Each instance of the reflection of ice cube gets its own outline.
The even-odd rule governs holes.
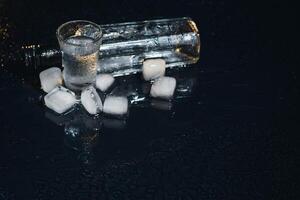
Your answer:
[[[191,96],[194,88],[197,83],[197,79],[195,78],[180,78],[182,79],[178,79],[176,89],[176,99],[185,98]]]
[[[100,130],[102,125],[102,119],[99,117],[92,116],[87,114],[83,109],[79,109],[77,113],[74,114],[74,119],[78,121],[82,124],[82,129],[84,129],[96,131]]]
[[[62,84],[62,74],[60,69],[56,67],[52,67],[50,68],[45,70],[40,73],[39,75],[42,89],[47,93],[54,89],[55,87]]]
[[[103,108],[103,112],[108,113],[106,114],[119,115],[123,115],[127,113],[128,109],[128,99],[125,97],[107,96],[104,102]]]
[[[149,94],[151,85],[149,82],[141,82],[141,80],[140,79],[136,77],[132,77],[132,78],[127,77],[125,78],[120,78],[119,77],[118,82],[122,84],[119,84],[115,87],[113,89],[110,93],[110,95],[115,96],[122,96],[127,97],[130,103],[133,104],[137,104],[146,100],[146,96]]]
[[[73,107],[76,102],[75,94],[71,91],[61,86],[58,86],[45,96],[44,99],[46,106],[51,109],[60,114],[68,110],[72,107]]]
[[[45,113],[46,118],[47,118],[59,126],[63,126],[67,125],[76,121],[76,124],[80,124],[79,129],[83,130],[83,132],[88,132],[91,130],[95,131],[96,130],[100,130],[100,129],[102,125],[102,118],[89,115],[82,107],[76,107],[78,108],[68,114],[62,115],[58,115],[52,112],[47,110]]]
[[[163,100],[153,99],[151,101],[151,106],[156,109],[163,110],[167,110],[167,111],[172,109],[172,102]]]
[[[139,90],[140,89],[136,86],[138,85],[131,84],[133,83],[122,82],[122,84],[120,84],[112,90],[110,94],[114,96],[126,96],[130,98],[130,96],[134,96],[138,94]]]
[[[126,126],[126,120],[122,119],[117,119],[107,118],[103,118],[103,124],[105,128],[120,130],[124,129]]]
[[[93,86],[90,86],[82,91],[81,96],[81,102],[85,109],[91,114],[96,114],[102,111],[102,102],[96,90]]]
[[[78,36],[83,36],[93,38],[98,38],[100,33],[102,33],[92,25],[85,25],[81,27],[76,31],[75,35]]]
[[[45,113],[45,117],[50,120],[54,123],[59,126],[62,126],[69,122],[73,119],[73,116],[71,115],[72,111],[70,114],[62,115],[58,115],[49,110],[48,109]]]

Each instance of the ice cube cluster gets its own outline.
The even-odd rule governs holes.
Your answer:
[[[72,108],[77,104],[81,104],[89,114],[96,115],[102,112],[111,115],[120,115],[122,116],[128,113],[128,101],[127,96],[117,96],[108,93],[115,81],[114,77],[110,74],[98,74],[94,85],[91,85],[82,90],[80,95],[76,95],[70,90],[62,86],[63,80],[60,68],[53,67],[40,72],[40,80],[42,89],[47,93],[44,98],[45,105],[52,110],[60,114],[64,113]],[[149,59],[144,61],[142,68],[143,79],[152,83],[150,91],[150,97],[169,100],[173,97],[176,86],[176,78],[165,76],[166,62],[162,59]]]
[[[172,77],[169,77],[165,76],[165,72],[166,64],[165,60],[161,59],[149,59],[145,61],[144,61],[142,69],[144,79],[147,81],[151,80],[153,83],[151,87],[150,94],[151,96],[155,98],[159,98],[167,100],[171,99],[173,97],[176,86],[176,79]]]
[[[110,96],[106,98],[102,101],[98,92],[93,85],[89,86],[83,90],[79,96],[80,100],[76,99],[76,95],[70,90],[62,86],[63,80],[60,68],[53,67],[40,72],[40,80],[42,88],[47,94],[44,98],[45,105],[52,110],[60,114],[64,113],[74,107],[76,103],[81,103],[82,105],[89,114],[94,115],[98,114],[102,111],[107,114],[118,115],[125,115],[128,110],[128,101],[126,97],[116,96]],[[114,82],[114,77],[109,74],[99,74],[96,79],[95,87],[101,91],[99,92],[104,92],[108,90]],[[103,104],[105,105],[105,109],[103,109]]]

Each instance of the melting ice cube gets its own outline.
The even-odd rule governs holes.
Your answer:
[[[71,91],[61,86],[58,86],[45,96],[44,99],[46,106],[51,109],[60,114],[68,110],[72,107],[73,107],[76,102],[75,94]]]
[[[103,112],[108,113],[106,114],[119,115],[123,115],[127,113],[128,109],[128,99],[126,97],[108,96],[107,96],[104,102],[103,108]]]
[[[99,74],[98,76],[97,74],[96,81],[96,87],[103,92],[104,92],[112,85],[114,81],[114,77],[110,74]]]
[[[150,91],[150,95],[153,97],[156,97],[164,99],[168,99],[172,98],[175,90],[176,84],[176,79],[172,77],[162,77],[158,79],[153,83],[153,84]]]
[[[52,67],[50,68],[45,70],[40,73],[39,75],[42,89],[46,92],[48,93],[52,90],[57,86],[61,85],[62,83],[62,74],[60,69],[56,67]]]
[[[161,59],[149,59],[145,61],[144,60],[142,69],[143,75],[143,76],[146,81],[159,78],[159,77],[164,76],[165,72],[166,64],[165,60]]]
[[[96,90],[93,86],[90,86],[83,90],[81,94],[81,102],[85,109],[91,114],[96,114],[102,111],[102,102]]]

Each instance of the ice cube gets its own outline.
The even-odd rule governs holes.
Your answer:
[[[39,75],[42,89],[46,92],[48,93],[52,90],[57,86],[61,85],[62,83],[62,74],[60,69],[56,67],[52,67],[50,68],[45,70],[40,73]]]
[[[102,33],[98,28],[93,25],[92,25],[88,24],[90,25],[85,25],[80,27],[79,26],[77,31],[76,29],[75,36],[82,36],[92,38],[94,39],[100,37]]]
[[[114,77],[110,74],[99,74],[98,76],[97,74],[96,81],[96,87],[103,92],[104,92],[112,85],[114,81]]]
[[[102,111],[102,102],[96,90],[93,86],[89,86],[82,91],[81,96],[81,102],[84,107],[87,111],[89,113],[94,115]]]
[[[152,86],[150,91],[150,95],[153,97],[156,97],[164,99],[168,99],[172,98],[173,95],[175,90],[176,84],[176,79],[172,77],[162,77],[158,79],[152,84]]]
[[[107,96],[104,102],[103,108],[103,112],[108,113],[106,114],[119,115],[123,115],[127,113],[128,109],[128,100],[126,97],[114,96]]]
[[[159,77],[164,76],[165,72],[166,64],[165,60],[161,59],[149,59],[145,61],[144,60],[142,70],[144,79],[147,81],[159,78]]]
[[[76,102],[75,94],[71,91],[61,86],[58,86],[45,96],[44,99],[46,106],[51,109],[60,114],[68,110],[72,107],[73,107]]]

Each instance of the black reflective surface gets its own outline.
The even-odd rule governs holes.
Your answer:
[[[0,35],[1,39],[0,94],[0,199],[161,199],[295,199],[296,177],[292,174],[297,167],[293,158],[296,153],[296,140],[289,142],[288,138],[296,133],[297,108],[296,104],[299,91],[295,69],[296,63],[291,60],[296,54],[284,40],[294,35],[293,29],[289,29],[294,17],[292,5],[288,6],[275,3],[269,4],[242,3],[226,1],[129,1],[78,1],[74,2],[50,1],[2,1],[0,3]],[[168,73],[178,77],[182,84],[193,85],[190,91],[178,86],[177,97],[172,103],[152,100],[144,104],[131,105],[128,117],[124,119],[105,117],[94,119],[79,109],[65,116],[59,116],[44,107],[40,99],[43,92],[39,90],[38,73],[42,68],[34,69],[33,65],[26,66],[22,59],[22,46],[39,45],[57,46],[55,35],[56,28],[65,21],[76,19],[87,19],[100,24],[167,17],[191,16],[199,26],[202,41],[200,62],[193,67]],[[132,88],[139,87],[142,82],[139,76],[134,76]],[[276,12],[271,9],[279,7],[285,18],[274,17]],[[147,89],[147,85],[140,90]]]

